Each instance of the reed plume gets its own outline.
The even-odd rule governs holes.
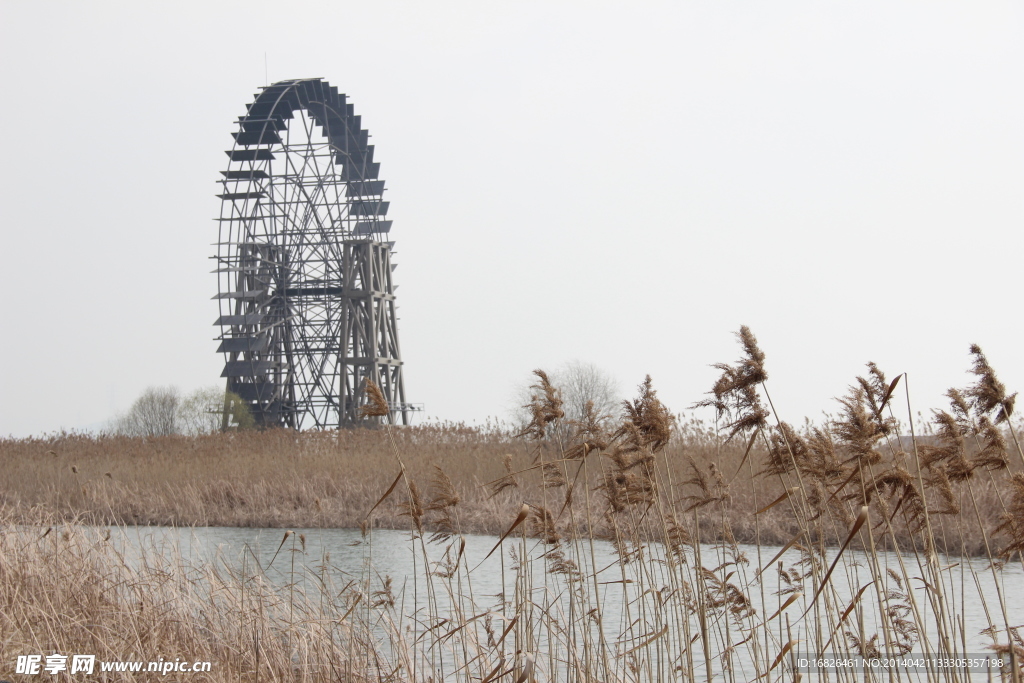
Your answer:
[[[757,392],[757,386],[766,381],[768,376],[764,367],[765,355],[759,348],[756,338],[747,326],[742,326],[737,334],[744,352],[740,360],[734,365],[719,363],[712,366],[722,372],[709,393],[713,397],[694,403],[693,408],[710,407],[715,409],[717,417],[731,420],[726,427],[730,430],[725,441],[731,440],[735,435],[751,430],[760,430],[766,428],[769,411],[762,405],[760,397]]]
[[[1017,472],[1010,477],[1011,493],[1010,503],[1006,512],[1001,515],[999,525],[995,531],[1007,537],[1007,542],[999,552],[1000,556],[1008,560],[1015,554],[1024,552],[1024,473]]]
[[[886,382],[886,376],[874,362],[869,362],[867,366],[869,371],[867,378],[860,376],[856,378],[859,385],[863,392],[865,400],[870,409],[883,436],[895,432],[897,423],[894,417],[885,417],[884,410],[891,398],[899,377],[891,383]]]
[[[1016,392],[1007,395],[1005,386],[998,379],[994,370],[977,344],[972,344],[969,351],[973,357],[971,372],[978,378],[974,385],[968,388],[965,393],[974,409],[979,416],[990,416],[995,411],[994,423],[998,425],[1008,421],[1013,414]]]
[[[564,457],[568,459],[577,459],[584,458],[592,452],[608,449],[611,437],[604,428],[611,417],[604,415],[599,415],[596,410],[593,401],[586,401],[583,414],[579,420],[570,420],[568,424],[572,430],[570,437],[571,446],[566,450]]]
[[[547,374],[543,370],[537,369],[532,372],[538,379],[537,383],[531,386],[532,393],[530,402],[523,407],[530,411],[531,420],[519,436],[526,436],[536,439],[542,439],[546,436],[548,427],[551,423],[563,417],[562,402],[560,391],[552,385]]]
[[[708,465],[708,473],[704,473],[693,457],[688,455],[688,460],[691,474],[690,478],[683,481],[682,485],[695,485],[700,493],[683,496],[680,501],[688,504],[684,511],[688,512],[717,502],[723,502],[729,499],[729,485],[725,480],[716,464],[712,461]]]
[[[502,459],[503,466],[506,474],[488,485],[490,495],[492,498],[508,488],[520,489],[520,485],[518,480],[512,467],[512,458],[511,454],[505,454]]]
[[[530,505],[530,515],[528,521],[531,535],[540,538],[544,543],[553,545],[558,544],[562,537],[557,528],[554,515],[549,509],[541,505]]]
[[[886,427],[877,421],[867,402],[867,393],[860,385],[850,388],[846,396],[838,400],[841,406],[840,416],[831,423],[832,432],[847,457],[844,463],[854,463],[860,466],[870,466],[879,464],[884,459],[877,447],[878,442],[887,434]]]
[[[387,402],[379,387],[372,380],[366,379],[366,393],[367,403],[360,408],[360,414],[364,417],[369,417],[386,416],[390,413]]]
[[[433,467],[433,477],[431,481],[431,498],[426,508],[429,511],[439,511],[448,508],[457,506],[461,500],[461,497],[456,489],[454,484],[443,468],[435,464]]]
[[[652,453],[661,450],[669,441],[674,418],[657,396],[657,392],[653,389],[651,376],[647,375],[644,381],[639,387],[639,396],[631,401],[623,401],[624,419],[621,427],[615,432],[615,438],[624,440],[625,445],[622,449],[627,452],[649,449]]]

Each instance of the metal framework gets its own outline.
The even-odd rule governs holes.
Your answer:
[[[359,416],[368,379],[378,384],[390,406],[389,422],[407,424],[414,406],[406,402],[398,337],[392,261],[394,243],[386,240],[392,221],[385,219],[389,207],[367,132],[344,95],[320,78],[280,81],[262,89],[240,120],[221,184],[223,188],[216,256],[220,315],[215,324],[220,328],[218,353],[224,353],[226,386],[249,404],[258,425],[303,428],[351,427],[377,421]]]

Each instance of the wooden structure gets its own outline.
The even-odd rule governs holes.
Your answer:
[[[284,80],[262,89],[239,122],[227,170],[222,172],[222,199],[216,255],[220,329],[218,353],[224,353],[226,386],[248,403],[259,425],[298,428],[354,427],[378,420],[360,417],[368,379],[380,386],[391,410],[386,420],[407,425],[415,406],[406,402],[396,316],[393,242],[387,240],[393,222],[386,219],[389,207],[369,136],[345,95],[321,79]]]

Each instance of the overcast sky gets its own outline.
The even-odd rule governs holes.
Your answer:
[[[1024,206],[1024,14],[1020,2],[550,2],[60,2],[0,0],[3,153],[0,157],[0,223],[3,235],[0,435],[22,436],[97,425],[123,409],[147,386],[175,384],[185,391],[218,383],[224,359],[215,353],[216,279],[211,273],[219,172],[225,168],[234,122],[265,81],[321,76],[347,94],[373,138],[394,221],[401,340],[408,397],[434,418],[471,421],[507,415],[515,388],[534,367],[552,368],[573,359],[596,363],[628,390],[650,372],[664,401],[677,412],[702,397],[716,376],[709,364],[738,357],[733,332],[746,323],[767,351],[772,395],[784,419],[818,418],[870,360],[892,375],[908,371],[915,411],[940,406],[946,387],[968,383],[968,344],[980,343],[1010,388],[1024,387],[1020,296]]]

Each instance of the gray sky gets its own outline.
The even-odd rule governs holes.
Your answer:
[[[214,197],[235,121],[264,80],[264,53],[270,80],[322,76],[348,95],[372,135],[394,221],[401,337],[409,398],[438,418],[470,421],[507,413],[514,387],[533,369],[579,359],[607,369],[627,389],[651,373],[664,401],[677,412],[701,397],[715,377],[709,364],[738,357],[732,333],[743,323],[754,329],[767,353],[773,399],[785,419],[819,416],[872,359],[891,375],[908,371],[915,411],[940,406],[945,388],[968,382],[968,344],[980,343],[1010,388],[1024,388],[1020,311],[1024,169],[1024,9],[1019,2],[514,2],[0,2],[0,68],[4,82],[0,215],[4,256],[0,282],[7,299],[0,343],[0,435],[21,436],[95,424],[122,410],[148,385],[175,384],[185,390],[216,383],[224,360],[215,353],[216,279],[209,272],[219,200]]]

